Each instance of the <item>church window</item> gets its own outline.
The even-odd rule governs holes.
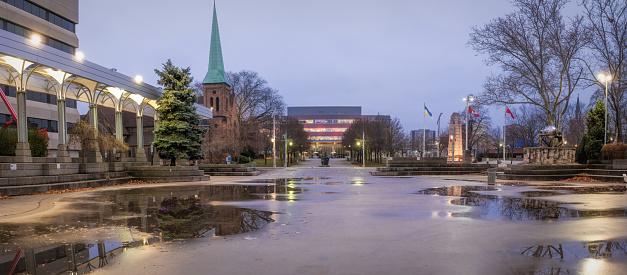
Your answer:
[[[214,101],[212,96],[210,99],[210,107],[214,107]]]
[[[220,110],[219,97],[216,97],[215,108],[216,106],[216,111],[219,112]]]
[[[216,91],[214,89],[213,92],[214,96],[216,93]]]

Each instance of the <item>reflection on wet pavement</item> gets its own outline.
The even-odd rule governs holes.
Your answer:
[[[476,191],[498,191],[498,189],[490,186],[452,186],[446,187],[434,188],[418,191],[417,194],[426,194],[433,195],[462,197],[449,202],[454,205],[473,206],[481,207],[478,209],[472,209],[466,212],[451,213],[450,216],[455,217],[465,217],[485,219],[492,219],[522,221],[531,220],[570,219],[577,218],[609,216],[616,217],[627,216],[627,209],[581,210],[574,210],[563,207],[564,203],[560,203],[546,200],[527,198],[528,197],[540,197],[564,194],[556,191],[529,191],[521,192],[521,197],[508,197],[498,196],[498,192],[494,192],[489,195],[476,193]]]
[[[593,258],[597,259],[606,258],[621,259],[623,260],[627,258],[627,240],[612,240],[608,241],[602,240],[597,241],[585,242],[575,242],[560,244],[551,244],[527,246],[520,249],[520,254],[537,258],[554,259],[570,259]]]
[[[107,258],[131,247],[145,245],[163,240],[212,236],[221,236],[244,233],[259,229],[269,223],[274,221],[272,212],[225,205],[211,205],[212,201],[238,201],[259,199],[259,194],[264,194],[270,200],[278,191],[274,185],[258,185],[254,186],[234,185],[222,186],[210,185],[208,186],[180,186],[99,191],[67,198],[62,203],[66,205],[66,210],[59,215],[43,217],[34,223],[0,224],[0,272],[6,274],[15,263],[14,273],[43,274],[58,274],[64,272],[86,272],[106,264]]]

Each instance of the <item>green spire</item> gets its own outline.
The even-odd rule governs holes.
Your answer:
[[[218,25],[217,15],[214,1],[213,17],[210,49],[209,66],[208,71],[203,81],[204,84],[219,83],[225,83],[229,85],[228,80],[226,79],[223,59]]]

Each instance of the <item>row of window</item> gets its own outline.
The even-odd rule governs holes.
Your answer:
[[[27,117],[28,128],[35,128],[39,130],[44,129],[51,133],[58,133],[58,121],[37,118]],[[8,114],[0,114],[0,125],[13,120],[12,116]],[[72,127],[72,123],[67,123],[66,130]]]
[[[5,20],[0,20],[0,26],[3,30],[31,39],[35,32],[22,26],[13,23]],[[67,44],[52,38],[42,35],[40,35],[42,39],[41,43],[62,51],[73,55],[75,51],[75,48]]]
[[[27,100],[35,101],[50,104],[57,105],[57,99],[56,95],[49,94],[32,91],[27,90]],[[4,92],[6,96],[16,97],[16,89],[14,86],[4,85],[0,84],[0,87]],[[66,99],[66,107],[71,108],[77,108],[77,101],[74,99]]]
[[[307,132],[344,132],[348,129],[346,128],[305,128],[303,129]]]
[[[342,137],[340,136],[311,136],[313,137],[309,137],[308,140],[315,141],[341,141],[342,139]]]
[[[348,124],[352,124],[354,120],[352,119],[329,119],[327,120],[299,120],[299,123],[304,124],[310,124],[317,123],[315,124],[324,123],[335,123]]]
[[[75,32],[75,23],[74,23],[35,4],[25,0],[0,0],[25,11],[56,25],[65,29],[72,32]]]

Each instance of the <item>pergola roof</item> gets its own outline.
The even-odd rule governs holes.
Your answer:
[[[58,50],[43,44],[37,44],[26,38],[4,31],[0,31],[0,83],[8,84],[26,89],[55,95],[59,98],[68,98],[121,110],[134,111],[141,115],[154,116],[154,112],[157,106],[157,100],[161,95],[160,89],[142,82],[136,82],[134,78],[85,60],[80,60],[73,55]],[[196,103],[197,113],[204,118],[212,118],[212,110]]]

